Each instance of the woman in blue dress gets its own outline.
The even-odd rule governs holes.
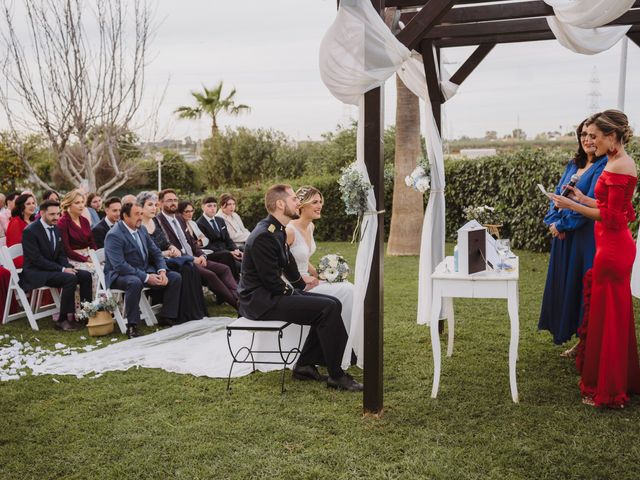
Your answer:
[[[593,221],[569,209],[555,209],[551,200],[544,221],[553,237],[548,273],[544,293],[538,329],[551,331],[555,344],[563,344],[575,336],[582,318],[583,278],[587,270],[592,267],[595,251],[594,226]],[[555,191],[559,195],[564,186],[568,184],[575,173],[580,177],[576,186],[593,199],[595,185],[607,162],[607,156],[595,157],[595,147],[586,134],[583,120],[576,130],[579,144],[575,157],[569,163]],[[572,356],[574,349],[563,352],[563,356]]]

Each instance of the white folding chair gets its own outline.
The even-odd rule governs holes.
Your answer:
[[[33,330],[39,330],[36,320],[50,316],[60,311],[60,297],[58,289],[47,287],[42,287],[33,291],[29,300],[26,293],[19,285],[19,273],[14,263],[14,259],[23,255],[22,244],[17,244],[10,247],[4,246],[0,247],[0,261],[5,268],[10,271],[10,279],[2,321],[3,324],[26,316]],[[43,292],[49,290],[55,303],[40,311],[41,296]],[[11,304],[14,294],[22,308],[22,310],[13,314],[9,314]]]
[[[115,319],[122,333],[126,333],[126,320],[124,316],[125,309],[124,306],[124,290],[119,289],[107,288],[104,273],[103,266],[105,259],[104,249],[93,250],[89,249],[89,255],[92,260],[98,279],[98,284],[97,293],[102,291],[110,296],[114,296],[118,299],[123,298],[122,309],[118,308],[114,313]],[[144,288],[140,298],[139,306],[141,313],[141,317],[149,327],[158,324],[154,311],[154,307],[151,306],[144,292],[149,288]]]

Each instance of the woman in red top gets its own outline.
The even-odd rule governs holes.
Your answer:
[[[6,241],[8,247],[21,243],[24,229],[35,219],[36,199],[32,194],[21,194],[16,198],[11,218],[8,225],[6,233]],[[22,268],[23,264],[23,257],[21,256],[14,259],[14,262],[17,268]]]
[[[63,214],[58,222],[57,226],[60,231],[65,252],[70,262],[74,267],[94,272],[93,264],[88,254],[89,249],[96,249],[89,221],[82,215],[85,205],[85,199],[83,194],[78,190],[73,190],[65,195],[61,202],[61,207]]]
[[[608,162],[595,187],[595,199],[591,199],[574,187],[575,201],[556,195],[552,196],[559,207],[568,208],[595,220],[595,232],[596,251],[592,269],[585,276],[584,318],[580,331],[580,344],[578,348],[577,367],[581,374],[580,387],[584,403],[596,406],[623,407],[629,400],[629,393],[640,393],[640,369],[630,286],[631,273],[636,253],[635,243],[627,224],[636,218],[631,201],[637,182],[637,173],[635,163],[624,150],[624,146],[633,136],[625,114],[617,110],[608,110],[591,116],[585,123],[588,135],[596,145],[596,156],[608,154]]]

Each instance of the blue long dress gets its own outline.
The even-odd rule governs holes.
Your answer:
[[[540,330],[547,330],[552,332],[554,344],[563,344],[575,335],[582,318],[582,302],[583,279],[586,272],[592,266],[595,253],[594,222],[578,213],[567,209],[555,211],[553,202],[550,202],[549,209],[543,221],[548,227],[555,223],[557,230],[566,234],[563,241],[556,237],[552,241],[551,253],[538,328]],[[607,156],[595,160],[593,165],[580,177],[577,186],[582,192],[593,198],[595,185],[607,162]],[[559,194],[562,187],[570,182],[571,176],[577,172],[578,167],[572,160],[567,167],[554,193]]]

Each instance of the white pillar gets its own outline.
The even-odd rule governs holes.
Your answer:
[[[618,101],[617,105],[619,110],[624,111],[625,100],[626,86],[627,57],[628,41],[628,37],[624,36],[621,42],[621,54],[620,61],[619,78]]]

